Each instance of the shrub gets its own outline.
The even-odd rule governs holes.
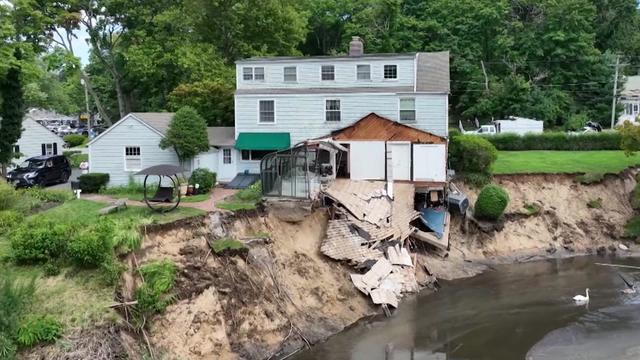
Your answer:
[[[64,152],[63,150],[63,155],[68,158],[72,156],[72,155],[81,154],[82,154],[82,151],[78,150],[65,150]]]
[[[481,189],[483,187],[491,182],[491,177],[489,174],[477,173],[466,173],[462,175],[462,177],[466,183],[473,187]]]
[[[259,181],[248,187],[237,192],[235,196],[238,199],[242,201],[258,203],[262,198],[262,189],[261,182]]]
[[[144,326],[146,317],[156,313],[162,312],[175,300],[175,296],[168,292],[173,288],[177,271],[177,266],[172,262],[168,260],[163,260],[146,264],[140,267],[139,271],[145,282],[135,290],[135,298],[137,303],[134,307],[134,320],[139,328]]]
[[[19,202],[19,198],[16,191],[12,186],[2,179],[0,179],[0,211],[5,210],[10,210],[14,208],[17,204]]]
[[[55,276],[59,275],[61,271],[61,267],[59,262],[55,261],[48,261],[43,267],[43,271],[44,275],[48,277]]]
[[[23,215],[17,211],[11,210],[0,211],[0,233],[5,233],[23,220]]]
[[[604,174],[602,173],[585,173],[587,174],[580,175],[576,177],[576,180],[580,183],[584,185],[589,185],[598,183],[602,182],[604,178]]]
[[[461,135],[452,138],[450,142],[449,153],[449,157],[452,168],[458,172],[465,173],[474,173],[490,175],[492,166],[497,158],[497,149],[488,141],[482,137],[474,135]]]
[[[64,135],[63,140],[71,147],[76,147],[82,145],[88,140],[86,136],[77,134],[70,134],[65,136]]]
[[[88,162],[89,158],[89,154],[84,154],[80,153],[82,154],[75,154],[68,157],[69,160],[72,167],[77,168],[79,168],[81,163],[84,162]]]
[[[538,204],[532,203],[525,203],[523,206],[523,208],[526,214],[530,216],[538,214],[540,212],[541,208]]]
[[[109,174],[101,173],[87,173],[79,176],[80,188],[83,192],[88,193],[99,193],[100,189],[105,187],[109,181]]]
[[[628,237],[639,238],[640,236],[640,217],[635,217],[631,219],[630,219],[624,227],[624,236]]]
[[[3,334],[8,337],[0,340],[0,349],[0,353],[8,347],[6,340],[11,340],[19,325],[20,320],[31,301],[35,293],[35,279],[25,282],[19,282],[12,276],[4,273],[0,279],[0,339]],[[4,359],[1,355],[0,359]]]
[[[521,135],[510,133],[501,134],[490,136],[482,136],[487,140],[493,144],[497,150],[506,151],[545,150],[567,151],[620,150],[622,137],[618,132],[608,131],[598,133],[570,134],[559,132],[548,132],[540,134],[529,134]]]
[[[37,187],[32,188],[24,189],[18,191],[18,194],[28,196],[37,200],[41,202],[64,202],[73,199],[74,197],[72,192],[67,190],[45,189]]]
[[[588,121],[588,116],[585,114],[574,114],[570,116],[570,117],[567,121],[563,126],[565,131],[576,131],[580,130],[585,126]]]
[[[480,193],[474,207],[474,214],[478,219],[496,220],[501,217],[509,202],[509,197],[506,191],[501,187],[495,184],[491,184],[484,187]]]
[[[207,169],[202,168],[198,168],[192,172],[191,176],[189,180],[189,184],[193,185],[198,184],[200,185],[199,190],[202,192],[209,192],[216,182],[216,173],[211,172]]]
[[[110,257],[112,248],[111,240],[111,236],[113,232],[111,223],[103,220],[97,224],[79,233],[69,242],[68,249],[69,256],[76,265],[81,267],[94,268],[99,266]]]
[[[119,220],[113,230],[112,237],[112,246],[119,253],[127,253],[133,250],[139,249],[142,243],[143,238],[139,227],[153,222],[153,218],[140,216],[138,217],[130,218]]]
[[[105,285],[109,286],[113,286],[117,284],[121,277],[122,273],[126,270],[126,266],[119,262],[114,258],[110,258],[102,263],[100,269],[100,279]]]
[[[40,343],[53,342],[62,335],[62,325],[57,320],[50,316],[29,316],[18,329],[16,339],[20,346],[30,347]]]
[[[640,210],[640,182],[638,182],[634,188],[630,195],[630,201],[631,205],[634,210]]]
[[[47,260],[60,258],[65,252],[68,239],[73,231],[72,227],[68,225],[64,225],[52,220],[38,219],[38,221],[29,221],[19,226],[11,233],[10,238],[11,255],[16,262],[21,263],[25,263],[42,262]]]

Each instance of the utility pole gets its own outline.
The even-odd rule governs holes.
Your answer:
[[[615,121],[615,114],[617,99],[617,88],[619,72],[620,60],[620,55],[617,55],[616,58],[615,73],[614,80],[613,95],[612,99],[611,120],[611,129],[615,128],[614,127]]]

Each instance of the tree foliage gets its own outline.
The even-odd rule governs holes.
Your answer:
[[[19,64],[14,64],[7,72],[4,79],[0,79],[0,92],[3,96],[0,106],[0,164],[6,165],[10,163],[14,156],[14,152],[13,147],[20,138],[22,131],[22,122],[24,111],[24,102],[22,89],[21,74],[22,72]],[[16,59],[20,60],[19,50],[15,50],[17,54]]]
[[[198,154],[209,150],[209,145],[206,122],[197,112],[194,108],[186,106],[179,109],[175,114],[170,124],[166,135],[159,144],[162,149],[173,148],[181,162],[192,158]]]

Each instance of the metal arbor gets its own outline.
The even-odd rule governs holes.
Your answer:
[[[153,210],[159,212],[168,212],[176,209],[179,204],[181,199],[180,186],[178,175],[183,169],[173,165],[157,165],[142,170],[135,175],[145,175],[143,186],[144,188],[144,200],[148,207]],[[154,197],[148,198],[148,180],[150,176],[158,176],[157,188]],[[167,186],[170,181],[171,186]],[[167,180],[163,182],[166,178]]]

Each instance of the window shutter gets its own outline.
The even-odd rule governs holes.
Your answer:
[[[53,145],[53,155],[57,155],[57,143],[54,142]]]
[[[46,146],[45,144],[41,144],[41,147],[42,155],[46,155]]]

